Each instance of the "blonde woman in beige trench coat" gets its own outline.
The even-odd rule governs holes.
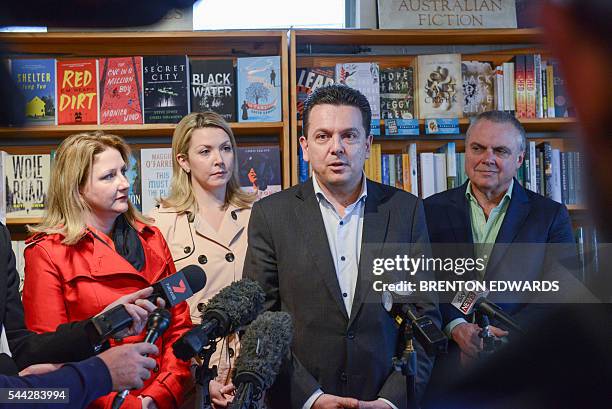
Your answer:
[[[254,196],[241,190],[238,179],[236,151],[237,147],[231,128],[220,115],[211,112],[189,114],[181,120],[174,131],[172,144],[173,174],[169,196],[161,200],[158,206],[150,215],[168,243],[177,270],[192,264],[200,265],[206,273],[207,281],[205,288],[191,297],[188,301],[193,324],[201,323],[201,315],[197,308],[198,304],[205,302],[234,281],[241,279],[247,244],[247,229]],[[226,408],[231,395],[230,371],[239,348],[237,333],[220,341],[209,364],[218,366],[218,377],[208,385],[214,408]]]

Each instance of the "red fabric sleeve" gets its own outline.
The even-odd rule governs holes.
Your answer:
[[[26,248],[24,253],[25,261],[25,279],[22,299],[24,307],[26,326],[31,330],[39,333],[53,331],[60,325],[69,322],[63,295],[60,274],[50,256],[44,248],[34,243]]]

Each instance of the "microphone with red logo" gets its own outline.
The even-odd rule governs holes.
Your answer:
[[[170,308],[186,300],[194,294],[201,290],[206,285],[206,276],[204,270],[200,267],[196,265],[188,265],[174,274],[159,281],[153,284],[153,294],[147,299],[155,304],[157,298],[162,298],[165,302],[165,308]],[[93,346],[101,343],[132,325],[132,318],[123,305],[118,305],[113,308],[106,311],[91,319],[91,325],[86,328]]]
[[[188,299],[195,293],[203,289],[206,283],[206,275],[204,271],[200,266],[194,265],[189,265],[176,272],[176,273],[157,282],[152,285],[153,289],[152,295],[148,297],[148,300],[155,304],[157,297],[162,298],[165,302],[166,308],[170,308]]]
[[[478,292],[470,291],[459,291],[455,296],[451,302],[452,305],[465,315],[468,315],[475,311],[477,311],[491,319],[497,319],[510,329],[520,333],[524,333],[524,330],[496,304],[486,299],[489,291]]]

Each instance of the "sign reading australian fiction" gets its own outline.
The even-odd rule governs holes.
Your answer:
[[[378,0],[379,25],[381,29],[466,29],[489,28],[517,28],[515,0]]]

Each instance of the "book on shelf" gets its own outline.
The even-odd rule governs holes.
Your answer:
[[[280,61],[280,56],[264,56],[262,57],[250,57],[238,58],[237,64],[238,82],[238,98],[237,102],[239,122],[274,122],[282,120],[282,83]]]
[[[478,115],[483,112],[495,109],[495,73],[490,62],[470,61],[462,61],[461,65],[463,85],[462,87],[464,99],[463,112],[466,117]]]
[[[214,60],[204,59],[199,59],[190,57],[190,95],[191,101],[190,106],[191,112],[196,112],[213,111],[221,115],[228,122],[236,122],[236,78],[234,66],[232,59],[218,59]]]
[[[98,68],[100,79],[99,89],[100,93],[100,124],[143,124],[143,88],[142,57],[134,56],[132,57],[102,58],[98,60]]]
[[[419,55],[417,59],[418,63],[417,73],[418,73],[417,89],[418,99],[418,110],[420,119],[437,118],[463,118],[463,100],[461,66],[461,54],[438,54],[436,55]]]
[[[297,102],[297,120],[303,120],[303,113],[304,103],[308,96],[318,88],[324,86],[334,84],[335,80],[335,67],[306,67],[297,69],[297,82],[296,86]]]
[[[178,123],[189,111],[188,78],[189,67],[186,55],[178,56],[143,56],[144,120],[145,124],[166,123]]]
[[[50,175],[50,154],[38,154],[10,155],[3,152],[2,157],[2,169],[3,173],[2,178],[5,184],[4,188],[6,208],[6,220],[16,220],[26,218],[42,217],[47,209],[47,199]]]
[[[141,178],[142,182],[141,190],[142,200],[142,210],[143,214],[149,214],[154,208],[160,198],[166,198],[169,194],[170,184],[173,173],[172,148],[153,148],[149,149],[140,149]]]
[[[11,62],[11,76],[18,89],[22,92],[25,100],[25,124],[30,126],[45,125],[56,125],[56,72],[55,59],[13,59]]]
[[[141,163],[141,154],[140,149],[132,148],[127,165],[127,170],[125,176],[130,186],[128,193],[128,197],[131,202],[136,208],[137,210],[142,211],[142,186],[141,171],[140,167]]]
[[[75,125],[98,124],[99,120],[98,99],[98,67],[96,59],[90,59],[64,60],[57,60],[57,121],[59,125]]]
[[[404,67],[384,68],[380,69],[380,107],[382,119],[411,119],[415,118],[414,88],[414,68],[410,66]]]
[[[268,196],[281,190],[281,175],[280,150],[278,145],[270,145],[262,146],[239,146],[237,154],[238,161],[239,177],[240,182],[243,189],[249,192],[256,193],[258,199]]]
[[[335,69],[336,83],[342,84],[358,90],[367,98],[371,109],[373,122],[377,122],[381,119],[380,112],[380,73],[378,64],[374,62],[365,62],[361,63],[351,62],[345,63],[337,63]]]

